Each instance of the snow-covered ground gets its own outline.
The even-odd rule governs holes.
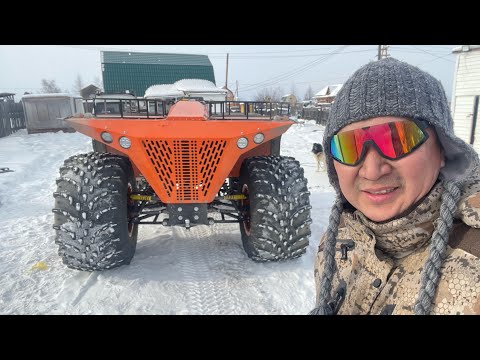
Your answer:
[[[182,228],[145,225],[140,227],[136,253],[130,265],[103,272],[82,272],[67,268],[57,254],[57,246],[54,242],[53,218],[52,207],[58,169],[66,158],[74,154],[91,151],[91,139],[79,133],[50,133],[28,135],[24,129],[0,140],[0,167],[10,167],[14,172],[0,174],[0,314],[305,314],[313,308],[315,300],[315,289],[313,273],[314,259],[320,237],[325,229],[334,195],[325,172],[317,172],[315,159],[310,151],[313,143],[322,141],[324,128],[308,120],[304,125],[293,125],[282,138],[282,155],[294,156],[303,166],[311,193],[312,219],[310,244],[306,254],[298,259],[277,263],[255,263],[247,257],[242,247],[238,224],[216,224],[212,227],[198,226],[188,231]]]

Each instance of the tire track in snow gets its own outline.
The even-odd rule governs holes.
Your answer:
[[[204,226],[195,226],[189,230],[179,227],[173,227],[174,235],[179,238],[180,245],[178,251],[187,294],[187,310],[188,314],[213,314],[217,315],[230,314],[234,314],[238,312],[238,301],[236,297],[231,295],[231,289],[229,286],[228,276],[221,271],[231,260],[231,256],[222,256],[219,244],[226,233],[225,228],[222,224],[217,224],[212,227]]]
[[[59,300],[65,299],[59,302],[68,303],[71,307],[76,307],[92,286],[96,283],[97,279],[100,274],[97,272],[87,273],[89,272],[81,272],[64,281],[63,288],[58,297]]]

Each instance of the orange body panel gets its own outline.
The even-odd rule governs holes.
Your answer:
[[[253,120],[208,120],[205,106],[199,102],[181,101],[172,106],[168,117],[164,119],[84,118],[71,118],[67,120],[74,129],[103,143],[129,157],[133,164],[146,179],[162,202],[167,203],[209,203],[213,200],[227,177],[237,175],[243,158],[261,154],[266,155],[270,154],[270,145],[269,141],[282,135],[294,123],[290,120],[272,121],[263,119]],[[127,149],[122,148],[118,141],[123,135],[131,140],[131,147]],[[241,137],[246,137],[249,145],[244,149],[238,149],[237,140]],[[113,136],[113,142],[109,144],[102,140],[101,132],[108,132]],[[254,143],[253,138],[256,133],[261,133],[266,137],[260,145]]]

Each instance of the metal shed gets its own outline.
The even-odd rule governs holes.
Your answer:
[[[62,119],[75,114],[84,114],[84,109],[82,99],[83,98],[64,93],[53,93],[49,94],[30,94],[22,97],[22,101],[25,115],[27,132],[30,134],[33,133],[64,131],[75,131]]]

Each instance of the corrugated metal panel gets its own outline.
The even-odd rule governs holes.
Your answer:
[[[102,67],[103,80],[105,93],[110,94],[119,93],[123,93],[127,90],[133,91],[136,96],[144,96],[145,90],[149,87],[156,84],[172,84],[179,80],[187,78],[192,78],[208,80],[215,83],[214,71],[212,66],[186,65],[132,64],[106,63]]]
[[[65,97],[39,97],[25,98],[22,99],[26,115],[26,125],[28,133],[42,132],[47,131],[62,130],[74,130],[62,119],[64,118],[73,115],[74,111],[73,106],[73,102],[76,99]],[[84,113],[83,107],[76,112]]]
[[[158,53],[121,52],[105,51],[102,54],[102,63],[138,64],[183,65],[212,66],[208,56],[204,55],[182,54]]]
[[[453,120],[454,122],[454,133],[463,140],[468,143],[470,143],[472,120],[473,109],[474,101],[474,96],[457,96],[455,100],[455,104]]]

